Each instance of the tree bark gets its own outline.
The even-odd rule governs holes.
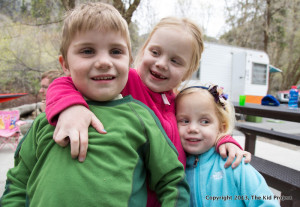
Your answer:
[[[64,5],[65,10],[67,10],[67,11],[74,8],[75,6],[75,0],[61,0],[63,7]]]
[[[128,26],[131,22],[131,19],[134,11],[136,10],[140,3],[140,0],[133,0],[135,1],[131,4],[130,4],[128,9],[126,11],[125,6],[125,4],[121,1],[123,0],[114,0],[113,2],[113,6],[119,11],[128,24]]]

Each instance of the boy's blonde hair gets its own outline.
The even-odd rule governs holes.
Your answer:
[[[99,2],[94,3],[87,3],[81,4],[74,9],[69,11],[66,15],[64,22],[62,33],[62,39],[60,51],[64,59],[67,61],[67,52],[69,47],[72,40],[78,32],[84,32],[92,30],[97,30],[100,32],[107,31],[120,32],[121,36],[125,39],[129,50],[130,62],[132,62],[131,45],[129,32],[127,23],[118,11],[111,5]]]
[[[135,68],[136,68],[141,64],[144,53],[147,46],[153,35],[158,29],[162,28],[166,28],[177,29],[181,31],[186,32],[190,37],[190,39],[189,39],[192,43],[193,47],[192,48],[192,58],[189,65],[188,71],[183,78],[183,80],[186,80],[190,78],[194,72],[198,70],[202,53],[204,49],[204,47],[201,29],[194,22],[189,19],[185,18],[170,17],[166,17],[166,18],[161,19],[156,25],[139,51],[136,57],[135,62]]]
[[[219,87],[216,85],[210,85],[209,87],[203,86],[191,86],[181,90],[181,91],[176,97],[176,106],[182,97],[183,97],[188,94],[191,94],[196,92],[200,92],[207,96],[207,100],[210,100],[211,104],[213,104],[215,109],[216,114],[220,124],[219,128],[221,132],[217,138],[215,145],[219,140],[219,139],[225,135],[229,135],[232,134],[235,124],[236,119],[235,118],[235,111],[233,106],[231,102],[226,99],[228,98],[224,98],[223,89]]]

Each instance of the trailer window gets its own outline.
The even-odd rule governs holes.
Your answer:
[[[252,70],[252,84],[265,85],[267,84],[267,65],[263,64],[253,63]]]

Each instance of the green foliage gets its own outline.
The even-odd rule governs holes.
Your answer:
[[[48,21],[50,19],[50,15],[51,9],[50,5],[49,5],[46,3],[50,1],[44,0],[31,0],[31,12],[33,17],[36,18],[42,18],[46,21]]]
[[[47,70],[60,68],[58,59],[62,21],[65,10],[64,4],[69,5],[74,5],[68,3],[81,3],[89,0],[76,0],[71,1],[67,0],[0,0],[0,84],[2,93],[24,92],[36,95],[39,90],[40,77],[42,73]],[[135,24],[131,24],[132,41],[134,50],[140,46],[140,41]],[[127,2],[131,9],[130,11],[125,10],[122,12],[128,13],[130,17],[134,11],[132,7],[140,5],[138,0]],[[125,1],[115,1],[119,4]],[[110,0],[110,4],[115,2]]]
[[[39,77],[42,72],[50,69],[59,68],[59,65],[57,60],[59,40],[57,30],[45,27],[38,27],[19,24],[8,21],[1,25],[3,29],[0,32],[0,51],[1,55],[0,60],[0,74],[1,92],[26,92],[34,94],[38,93]]]

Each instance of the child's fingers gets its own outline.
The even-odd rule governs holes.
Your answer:
[[[235,158],[235,154],[237,154],[235,152],[231,150],[232,151],[229,151],[228,157],[225,164],[224,165],[225,168],[229,167],[233,162]]]
[[[83,128],[80,132],[80,141],[79,154],[78,158],[79,162],[84,162],[84,161],[86,157],[88,146],[88,130],[85,128]]]
[[[76,130],[73,130],[69,131],[70,146],[71,148],[71,155],[73,159],[77,158],[79,154],[79,149],[80,145],[79,147],[80,141],[79,132]]]
[[[91,124],[98,132],[102,134],[106,134],[107,133],[106,130],[105,130],[103,125],[97,117],[92,113]]]
[[[66,133],[62,132],[64,131],[60,129],[62,128],[56,127],[53,135],[53,138],[56,143],[62,147],[66,147],[67,146],[69,142],[69,138],[68,138]]]
[[[232,165],[231,164],[232,169],[236,168],[241,162],[243,157],[243,155],[238,153],[236,154],[236,158]]]
[[[251,159],[251,155],[252,156],[250,152],[244,151],[244,155],[243,156],[245,157],[244,162],[246,163],[250,163]]]
[[[223,159],[227,158],[227,155],[226,146],[227,145],[223,144],[219,146],[219,151],[220,155]]]

